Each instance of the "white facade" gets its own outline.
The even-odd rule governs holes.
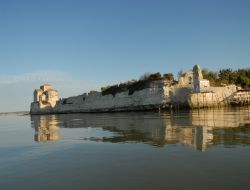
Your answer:
[[[199,89],[198,88],[199,92],[205,92],[209,91],[210,85],[210,84],[209,80],[203,79],[201,80],[199,80],[199,87],[198,85]]]
[[[45,85],[40,86],[40,89],[36,89],[33,94],[34,98],[34,102],[38,103],[40,106],[40,107],[44,105],[48,105],[52,107],[54,107],[59,99],[59,95],[57,90],[55,90],[52,86],[48,84],[43,84]]]
[[[33,96],[34,102],[39,102],[39,98],[43,92],[41,89],[36,89],[33,94],[34,98]]]
[[[193,88],[194,92],[198,93],[201,92],[208,92],[210,88],[210,84],[209,80],[203,79],[201,80],[200,80],[195,83]]]

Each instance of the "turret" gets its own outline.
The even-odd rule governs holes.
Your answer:
[[[193,88],[194,92],[199,92],[197,93],[207,91],[209,90],[210,84],[209,80],[203,79],[203,76],[202,71],[199,65],[195,65],[193,68]]]

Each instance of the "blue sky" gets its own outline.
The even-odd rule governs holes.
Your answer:
[[[34,88],[45,82],[52,83],[59,91],[63,97],[80,94],[92,89],[98,90],[101,86],[139,78],[143,73],[160,71],[161,73],[172,72],[176,74],[180,69],[189,70],[195,64],[215,70],[228,67],[235,69],[250,67],[250,0],[87,0],[0,0],[0,88],[1,92],[0,99],[0,111],[28,110]]]

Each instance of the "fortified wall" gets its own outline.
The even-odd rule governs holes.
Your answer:
[[[187,72],[180,76],[178,81],[175,81],[168,77],[163,77],[158,73],[151,75],[145,80],[134,81],[117,85],[114,85],[106,88],[102,88],[102,92],[93,91],[76,96],[60,99],[57,91],[51,85],[47,84],[42,85],[40,88],[34,91],[34,100],[31,104],[30,114],[70,113],[93,112],[106,112],[129,111],[152,110],[178,108],[176,109],[185,107],[190,108],[196,108],[213,107],[229,105],[231,100],[237,91],[236,86],[234,85],[222,87],[211,87],[209,81],[203,78],[200,66],[199,65],[195,65],[192,70]]]

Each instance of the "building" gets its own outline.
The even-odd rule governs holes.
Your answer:
[[[59,100],[59,96],[58,91],[53,88],[54,87],[48,84],[43,84],[45,85],[40,86],[40,89],[36,89],[33,94],[34,98],[34,102],[39,103],[40,107],[44,106],[42,105],[48,105],[52,107],[54,107],[55,106],[57,101]]]

